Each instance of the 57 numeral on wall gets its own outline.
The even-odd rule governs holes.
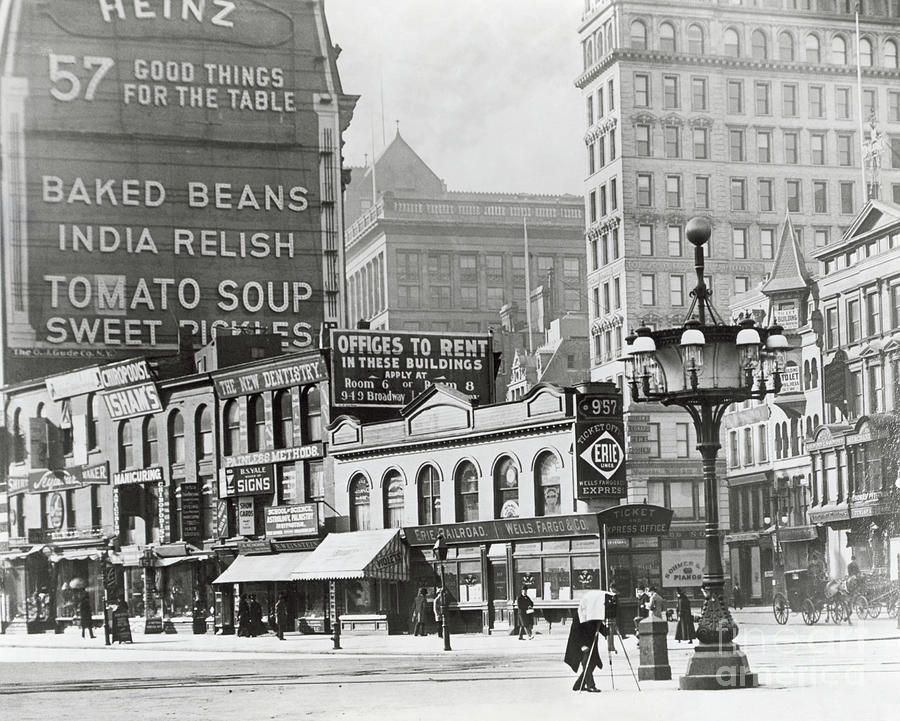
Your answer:
[[[67,66],[77,66],[78,58],[71,55],[60,55],[50,53],[49,58],[49,75],[52,86],[49,93],[56,99],[64,102],[68,102],[76,99],[81,95],[82,87],[82,80]],[[107,72],[113,67],[114,61],[111,57],[83,56],[82,65],[84,69],[94,71],[84,89],[84,100],[90,101],[94,99],[98,85]]]

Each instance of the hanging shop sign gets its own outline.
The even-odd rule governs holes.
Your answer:
[[[443,384],[463,393],[473,401],[484,405],[493,399],[493,360],[491,336],[487,334],[419,333],[332,329],[331,334],[331,389],[333,405],[361,407],[403,407],[432,384]]]
[[[246,496],[237,498],[237,509],[238,531],[240,535],[255,535],[255,504],[253,496]]]
[[[45,379],[45,386],[50,397],[54,401],[60,401],[65,399],[98,391],[102,388],[99,372],[100,368],[95,366],[49,377]]]
[[[217,396],[224,399],[254,393],[311,384],[328,379],[326,361],[320,352],[310,354],[291,355],[290,359],[271,364],[267,363],[265,369],[234,372],[213,376]]]
[[[182,540],[189,541],[197,541],[203,539],[201,505],[202,498],[201,483],[181,483],[178,489],[181,505],[181,522]]]
[[[607,537],[661,536],[668,533],[674,512],[672,509],[648,504],[625,504],[605,509],[599,513],[600,522],[606,526]]]
[[[202,346],[217,332],[270,332],[282,336],[284,351],[312,349],[325,316],[323,232],[339,233],[339,175],[331,172],[339,146],[336,96],[329,96],[334,115],[327,130],[321,130],[315,99],[331,84],[332,56],[319,4],[284,0],[67,0],[15,3],[15,40],[4,54],[5,75],[21,79],[0,90],[0,106],[13,122],[3,144],[16,150],[19,168],[0,189],[0,215],[9,221],[1,250],[6,277],[18,279],[2,287],[4,382],[51,375],[91,363],[98,364],[143,353],[159,356],[178,351],[180,340]]]
[[[315,535],[319,533],[317,504],[313,503],[298,504],[267,507],[265,514],[266,535],[270,537]]]
[[[221,539],[227,538],[231,535],[229,523],[228,504],[227,500],[221,499],[216,500],[216,536]]]
[[[113,484],[116,486],[147,483],[163,482],[164,478],[163,469],[161,466],[152,466],[147,468],[132,470],[120,471],[113,474]]]
[[[625,444],[623,427],[620,422],[605,421],[601,422],[578,422],[574,423],[576,464],[575,471],[576,498],[580,500],[589,500],[595,498],[624,498],[627,494],[627,488],[625,466]]]
[[[322,443],[312,443],[306,445],[275,449],[223,457],[223,468],[233,468],[245,466],[253,466],[263,464],[273,464],[320,458],[324,456],[324,447]]]
[[[661,549],[662,587],[700,587],[702,583],[702,577],[705,567],[705,551],[697,549]]]
[[[245,496],[260,494],[269,494],[273,492],[275,487],[274,474],[274,467],[270,464],[257,464],[257,465],[228,468],[223,469],[224,487],[220,489],[220,495],[224,497]]]
[[[111,419],[118,420],[155,413],[164,410],[155,385],[152,373],[146,361],[141,358],[106,365],[99,368],[99,379],[104,390],[101,394]]]
[[[67,490],[73,490],[89,485],[110,484],[108,461],[99,464],[85,465],[62,469],[31,469],[26,476],[10,477],[8,495],[17,495],[25,493],[36,494]]]
[[[586,536],[596,536],[601,532],[597,514],[574,514],[569,515],[499,520],[490,520],[450,524],[438,524],[403,528],[409,546],[432,546],[438,538],[439,533],[443,533],[446,544],[482,543],[504,541],[518,541]]]

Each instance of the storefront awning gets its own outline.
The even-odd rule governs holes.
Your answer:
[[[154,566],[158,568],[163,568],[173,566],[180,563],[206,560],[210,558],[210,554],[204,553],[199,553],[187,556],[173,557],[159,558],[155,559]]]
[[[381,529],[377,530],[330,534],[290,576],[296,580],[330,580],[366,578],[403,581],[409,579],[409,560],[407,547],[400,541],[398,529]]]
[[[290,581],[294,570],[300,566],[303,561],[311,555],[313,551],[297,551],[284,553],[261,555],[239,555],[224,572],[213,581],[214,584],[278,581]]]
[[[35,553],[41,552],[46,546],[42,544],[38,544],[26,549],[22,549],[18,551],[4,553],[0,554],[0,560],[7,561],[21,560]]]
[[[97,560],[101,558],[102,553],[102,549],[94,548],[67,548],[54,553],[50,557],[51,562],[58,562],[64,560],[74,561],[81,560]]]

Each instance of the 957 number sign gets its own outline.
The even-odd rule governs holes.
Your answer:
[[[622,420],[623,405],[621,396],[595,395],[585,395],[578,398],[577,403],[577,415],[579,419],[597,419]]]

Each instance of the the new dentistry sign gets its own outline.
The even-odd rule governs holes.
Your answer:
[[[0,230],[3,274],[0,295],[4,332],[0,384],[140,355],[162,355],[177,349],[179,334],[198,345],[210,339],[214,329],[268,328],[283,336],[285,351],[315,347],[322,322],[338,314],[324,304],[323,248],[337,244],[341,227],[323,220],[339,200],[339,178],[324,171],[325,157],[340,146],[336,109],[344,97],[334,95],[333,58],[320,3],[291,0],[16,0],[0,3],[0,45],[5,63],[0,91]]]

